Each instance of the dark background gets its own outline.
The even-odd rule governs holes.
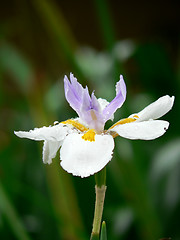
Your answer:
[[[139,111],[147,105],[165,94],[176,96],[174,108],[162,118],[170,122],[170,128],[164,136],[152,141],[133,141],[120,138],[115,138],[116,146],[113,158],[107,167],[107,190],[103,218],[107,225],[108,239],[114,240],[121,239],[154,240],[169,236],[174,240],[180,240],[179,220],[180,210],[180,138],[179,134],[180,104],[179,96],[180,82],[179,17],[179,1],[112,1],[98,0],[94,1],[22,0],[1,1],[0,14],[0,239],[35,239],[53,239],[84,240],[89,239],[93,218],[95,192],[94,187],[95,182],[93,176],[83,179],[71,175],[63,171],[59,165],[59,152],[50,167],[42,164],[42,144],[30,140],[17,138],[13,133],[14,130],[27,130],[51,124],[56,120],[61,121],[77,116],[65,100],[63,86],[63,75],[73,72],[83,86],[88,85],[90,92],[96,89],[95,94],[110,101],[115,95],[115,84],[119,79],[119,75],[123,74],[127,87],[127,99],[124,105],[115,115],[115,120],[121,119]],[[107,123],[108,128],[112,123]]]

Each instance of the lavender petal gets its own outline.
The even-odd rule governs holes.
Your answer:
[[[82,86],[82,85],[78,83],[76,78],[72,75],[74,74],[70,74],[70,77],[71,83],[68,79],[66,75],[64,78],[64,87],[65,95],[66,99],[70,105],[78,114],[80,113],[83,102],[83,101],[85,90]]]
[[[103,111],[104,120],[105,122],[110,119],[113,114],[117,109],[121,107],[124,102],[126,98],[126,86],[122,75],[120,75],[120,80],[117,82],[116,87],[116,97],[107,105]]]

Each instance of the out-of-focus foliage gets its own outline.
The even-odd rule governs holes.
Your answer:
[[[128,92],[127,99],[122,108],[116,113],[114,121],[139,111],[144,107],[161,96],[167,94],[176,96],[174,108],[164,118],[170,122],[170,128],[164,136],[153,141],[133,141],[120,138],[116,138],[116,146],[113,159],[107,166],[107,191],[103,218],[106,222],[107,228],[107,239],[115,240],[120,239],[154,240],[169,236],[174,240],[180,239],[179,219],[180,211],[180,192],[179,188],[180,174],[180,138],[179,134],[180,104],[180,68],[178,19],[179,21],[178,1],[171,1],[129,2],[100,0],[90,1],[11,0],[1,2],[0,15],[0,192],[0,239],[17,239],[21,240],[32,239],[49,239],[84,240],[89,239],[93,218],[95,193],[93,176],[86,179],[74,177],[63,171],[59,165],[59,153],[50,166],[42,165],[42,144],[25,139],[19,139],[13,134],[13,130],[27,130],[45,125],[51,125],[55,120],[62,121],[76,115],[65,100],[63,86],[63,76],[72,72],[84,86],[88,85],[91,91],[96,90],[95,94],[110,101],[115,95],[114,86],[120,74],[124,75]],[[108,121],[107,127],[112,124]]]

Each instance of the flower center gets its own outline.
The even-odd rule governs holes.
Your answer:
[[[81,131],[82,132],[86,131],[89,129],[87,128],[82,124],[74,120],[70,119],[67,120],[60,123],[65,124],[70,124],[76,128],[77,129]]]
[[[100,113],[97,111],[93,109],[92,109],[88,111],[88,119],[86,119],[86,121],[89,127],[89,129],[96,129],[94,130],[98,133],[101,132],[104,128],[104,123],[102,118],[101,113]]]
[[[91,129],[87,131],[82,137],[82,139],[84,139],[86,141],[91,141],[89,142],[95,141],[95,135],[96,133],[94,129]]]

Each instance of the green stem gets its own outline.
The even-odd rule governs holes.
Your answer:
[[[95,174],[95,181],[97,186],[100,187],[104,185],[106,185],[106,168],[103,168],[101,171]]]
[[[95,188],[96,192],[96,196],[95,209],[94,215],[93,226],[91,236],[91,240],[98,240],[99,238],[101,224],[103,211],[106,188],[108,188],[105,186],[106,178],[106,170],[104,167],[104,169],[95,175],[96,184]]]

